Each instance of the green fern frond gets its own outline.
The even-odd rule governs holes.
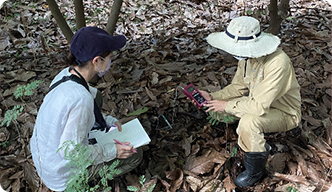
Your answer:
[[[129,191],[133,191],[136,192],[140,190],[140,189],[134,186],[127,186],[127,190]]]
[[[30,96],[33,95],[34,92],[32,91],[35,89],[40,85],[38,84],[44,82],[41,80],[37,80],[35,81],[34,81],[26,85],[22,85],[18,87],[14,93],[14,95],[16,99],[20,97],[26,96]]]
[[[4,118],[1,123],[1,126],[4,126],[6,123],[6,127],[10,127],[9,126],[11,122],[11,121],[16,120],[20,112],[22,112],[24,107],[20,105],[17,105],[13,107],[13,109],[6,111],[5,116],[4,114]]]

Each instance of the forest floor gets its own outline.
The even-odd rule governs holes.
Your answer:
[[[265,138],[272,148],[264,178],[253,186],[246,189],[237,188],[233,182],[234,177],[243,170],[243,151],[237,146],[236,123],[212,125],[207,119],[208,115],[187,100],[180,87],[192,83],[200,89],[211,92],[219,90],[229,84],[236,71],[237,61],[230,55],[208,45],[204,38],[212,32],[223,31],[231,19],[240,15],[248,15],[257,18],[262,24],[263,32],[268,26],[268,2],[256,0],[246,1],[215,0],[211,1],[161,0],[150,0],[138,1],[128,0],[123,3],[115,34],[123,34],[129,39],[125,48],[114,52],[112,68],[102,79],[95,78],[90,84],[102,91],[104,97],[103,112],[111,115],[125,122],[137,117],[141,122],[151,139],[151,143],[143,147],[144,151],[144,158],[140,166],[124,176],[122,182],[128,186],[139,186],[139,177],[144,175],[146,179],[146,186],[156,183],[154,191],[298,191],[302,192],[325,191],[331,188],[331,170],[332,164],[331,145],[331,6],[323,1],[290,1],[290,16],[282,22],[279,36],[282,42],[280,46],[288,55],[292,62],[301,88],[302,106],[302,119],[298,130],[282,133],[269,134]],[[49,191],[37,175],[31,156],[29,144],[38,110],[52,80],[66,65],[60,61],[68,52],[68,43],[57,26],[46,3],[42,1],[15,1],[11,0],[4,3],[0,11],[0,48],[1,94],[0,121],[4,120],[5,113],[17,105],[25,107],[10,124],[1,126],[0,131],[0,186],[7,191]],[[85,1],[87,24],[105,28],[112,1]],[[35,82],[35,80],[43,80],[30,96],[16,99],[14,93],[19,86]],[[70,26],[74,29],[74,10],[72,1],[62,0],[57,1]],[[147,111],[138,115],[129,114],[146,107]],[[171,126],[167,125],[162,115],[170,122]]]

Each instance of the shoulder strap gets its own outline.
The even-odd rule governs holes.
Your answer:
[[[71,76],[64,76],[63,78],[56,82],[50,87],[48,92],[50,92],[56,87],[60,84],[69,80],[71,79],[69,77]]]
[[[70,80],[74,81],[83,86],[90,92],[87,84],[84,79],[78,77],[78,76],[71,74],[73,75],[68,76],[64,76],[63,78],[56,82],[49,88],[49,92],[62,83],[67,81]],[[100,110],[97,105],[95,101],[94,102],[94,109],[95,121],[102,127],[101,130],[103,131],[105,128],[108,129],[108,127],[105,120],[102,115]]]

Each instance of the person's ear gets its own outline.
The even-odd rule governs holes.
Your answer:
[[[97,56],[92,59],[92,64],[96,66],[97,64],[101,59],[99,56]]]

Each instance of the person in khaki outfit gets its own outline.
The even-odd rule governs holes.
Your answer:
[[[230,85],[227,86],[221,90],[210,94],[204,91],[200,90],[201,94],[208,102],[204,105],[208,108],[207,112],[212,111],[231,114],[239,118],[239,123],[236,131],[238,135],[238,144],[245,152],[245,156],[244,165],[246,170],[238,175],[235,180],[235,184],[241,187],[247,187],[252,185],[262,177],[266,162],[271,148],[266,142],[264,138],[264,133],[275,132],[282,132],[290,130],[298,126],[301,119],[301,108],[300,87],[297,81],[292,64],[288,56],[278,47],[280,43],[280,39],[273,35],[267,33],[261,32],[259,21],[251,17],[244,16],[233,19],[230,23],[225,32],[219,32],[210,34],[207,38],[207,42],[212,46],[223,50],[240,59],[236,73]]]

